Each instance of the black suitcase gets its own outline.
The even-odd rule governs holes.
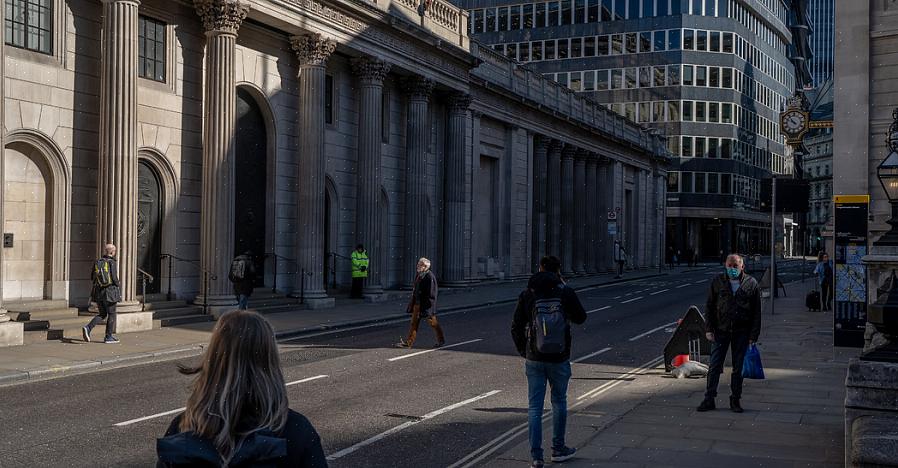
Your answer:
[[[820,291],[814,290],[807,294],[806,299],[806,308],[810,311],[820,311],[821,307],[821,302]]]

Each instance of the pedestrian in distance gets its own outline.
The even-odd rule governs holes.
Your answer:
[[[85,342],[91,342],[91,332],[102,320],[106,319],[104,344],[115,344],[120,342],[115,336],[117,314],[116,309],[117,303],[122,301],[119,277],[117,271],[117,264],[116,257],[117,247],[110,243],[104,246],[104,255],[94,263],[91,275],[92,286],[91,293],[91,300],[97,304],[99,314],[94,316],[87,325],[82,328],[82,337]]]
[[[437,336],[434,347],[438,348],[446,344],[443,330],[437,319],[436,312],[438,289],[437,280],[431,269],[431,260],[421,257],[417,263],[413,291],[406,312],[411,314],[410,328],[406,339],[401,338],[395,347],[404,348],[412,348],[415,342],[421,319],[425,317]]]
[[[362,244],[358,244],[351,255],[351,267],[352,281],[350,297],[356,299],[361,299],[363,296],[363,284],[368,275],[369,258],[367,252]]]
[[[620,240],[615,240],[613,248],[613,258],[617,266],[617,274],[615,278],[619,279],[622,277],[627,259],[627,253],[621,244]]]
[[[248,301],[253,292],[256,279],[256,271],[251,250],[247,251],[242,254],[237,256],[232,260],[229,275],[229,279],[232,283],[237,300],[239,310],[246,310],[248,307]]]
[[[528,382],[528,414],[532,467],[544,467],[542,443],[542,420],[547,382],[551,392],[553,431],[551,462],[556,463],[566,461],[574,456],[576,449],[566,446],[565,439],[567,412],[567,390],[571,374],[570,354],[572,344],[570,323],[581,324],[586,321],[587,315],[574,290],[566,285],[561,275],[561,263],[557,257],[550,256],[541,258],[539,271],[530,278],[527,288],[520,294],[515,311],[511,329],[512,338],[519,354],[526,359],[525,370]]]
[[[666,262],[668,265],[669,269],[673,269],[676,256],[672,247],[668,247],[667,250],[666,258]]]
[[[833,286],[834,270],[832,261],[826,252],[821,251],[818,255],[818,261],[814,271],[818,276],[818,282],[821,289],[820,301],[822,311],[828,311],[832,309],[833,291]]]
[[[761,328],[761,304],[760,289],[756,280],[744,272],[744,261],[740,255],[732,254],[727,257],[725,273],[716,276],[712,280],[705,308],[706,337],[712,344],[710,363],[704,399],[696,410],[702,412],[716,409],[715,400],[720,377],[729,348],[732,355],[732,365],[730,407],[733,412],[742,413],[743,409],[740,402],[743,384],[742,369],[745,354],[750,344],[757,342]]]
[[[682,254],[681,250],[677,249],[675,259],[676,266],[678,267],[680,266],[680,262],[682,258]]]
[[[273,329],[261,315],[251,311],[240,310],[222,316],[216,324],[202,362],[196,367],[180,367],[180,373],[197,376],[191,386],[185,410],[173,419],[163,438],[157,440],[157,467],[165,468],[186,467],[292,467],[319,468],[328,467],[318,433],[304,416],[290,409]]]

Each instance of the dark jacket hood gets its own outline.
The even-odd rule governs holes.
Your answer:
[[[161,462],[168,466],[222,466],[222,461],[212,442],[200,437],[195,432],[184,432],[165,437],[157,440],[157,453]],[[269,432],[258,432],[250,435],[240,446],[229,464],[230,467],[251,466],[274,466],[279,459],[283,459],[287,454],[287,439],[280,438]]]
[[[562,282],[557,274],[549,272],[538,272],[531,277],[528,284],[528,288],[534,291],[534,292],[544,294],[549,292],[556,288]]]

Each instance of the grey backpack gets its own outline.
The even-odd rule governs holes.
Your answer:
[[[537,352],[544,354],[561,354],[567,351],[567,336],[570,325],[564,312],[560,297],[535,299],[532,314],[532,321],[530,331],[532,342]]]

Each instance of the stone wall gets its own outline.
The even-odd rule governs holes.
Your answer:
[[[14,243],[12,248],[4,248],[2,268],[4,281],[2,291],[4,300],[19,299],[43,298],[46,278],[45,249],[49,246],[45,241],[46,215],[46,187],[44,177],[36,163],[26,155],[14,149],[8,149],[4,155],[4,169],[6,173],[3,197],[4,233],[14,234]]]

